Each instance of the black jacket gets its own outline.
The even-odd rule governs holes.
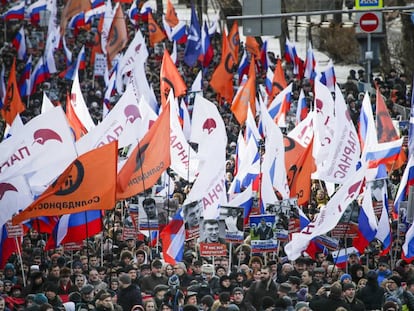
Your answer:
[[[128,286],[128,287],[120,289],[117,302],[123,309],[123,311],[131,311],[132,307],[136,305],[142,305],[142,297],[140,289],[135,285],[132,284]]]

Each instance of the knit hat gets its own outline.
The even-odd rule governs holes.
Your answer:
[[[342,290],[345,291],[349,289],[355,289],[355,285],[351,282],[352,283],[346,283],[342,285]]]
[[[347,274],[343,274],[340,278],[340,282],[342,283],[347,279],[352,280],[352,279],[351,275]]]
[[[273,306],[274,306],[275,302],[273,298],[269,296],[264,296],[262,300],[262,308],[260,309],[264,310]]]
[[[280,284],[279,289],[279,291],[286,293],[289,293],[291,290],[291,286],[290,284],[285,282],[285,283]]]
[[[90,293],[94,290],[94,286],[90,284],[87,284],[83,286],[80,291],[81,294],[88,294]]]
[[[375,270],[372,270],[368,271],[367,275],[367,279],[370,280],[377,280],[377,278],[378,276],[376,271]]]
[[[308,303],[303,301],[299,301],[301,302],[296,303],[295,307],[295,311],[299,311],[303,308],[308,307]]]
[[[232,292],[233,296],[235,293],[244,293],[244,290],[240,287],[235,287]]]
[[[398,276],[394,275],[388,278],[388,280],[390,280],[394,281],[397,285],[399,288],[401,285],[402,279]]]
[[[214,272],[214,266],[211,264],[203,264],[201,270],[202,268],[202,272],[205,273],[213,274]]]
[[[41,293],[37,293],[34,298],[33,300],[35,304],[41,305],[47,303],[48,303],[48,298],[44,295],[46,294]]]

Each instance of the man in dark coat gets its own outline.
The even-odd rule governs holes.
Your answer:
[[[120,290],[118,296],[118,303],[123,309],[123,311],[131,311],[132,307],[136,305],[142,305],[142,296],[139,287],[131,283],[131,278],[128,274],[124,273],[119,276],[119,284]]]
[[[339,282],[335,282],[328,290],[324,285],[319,289],[316,294],[309,303],[309,307],[314,311],[330,311],[335,310],[340,307],[342,307],[349,311],[352,311],[349,305],[342,297],[342,287]]]
[[[151,267],[151,274],[147,276],[144,277],[141,282],[141,291],[152,295],[153,293],[154,288],[158,285],[167,285],[168,283],[168,278],[161,273],[162,265],[161,261],[157,259],[156,259],[152,262]]]
[[[251,304],[258,310],[262,307],[262,301],[263,297],[268,296],[273,297],[277,290],[277,285],[271,277],[270,272],[270,267],[266,266],[267,267],[262,267],[261,272],[261,279],[253,283],[252,284],[246,294],[245,301]]]

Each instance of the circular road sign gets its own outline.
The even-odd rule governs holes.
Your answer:
[[[369,33],[376,31],[379,26],[379,19],[377,15],[369,12],[367,13],[362,14],[359,20],[359,25],[362,31]]]

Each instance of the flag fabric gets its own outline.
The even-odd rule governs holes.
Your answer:
[[[336,78],[335,72],[332,60],[329,60],[329,62],[326,69],[323,72],[322,70],[320,80],[330,91],[331,92],[335,92]]]
[[[24,60],[26,57],[26,41],[25,36],[24,27],[22,26],[12,41],[12,45],[13,45],[17,52],[17,59],[22,60]]]
[[[24,231],[27,232],[31,229],[33,229],[39,232],[51,234],[55,228],[59,220],[59,216],[52,216],[48,217],[44,216],[40,217],[39,217],[28,220],[22,223]]]
[[[144,64],[147,59],[149,54],[146,43],[145,44],[145,39],[140,30],[137,30],[133,39],[129,44],[127,49],[118,64],[118,70],[122,75],[132,71],[134,67],[138,64]]]
[[[247,35],[245,45],[245,49],[251,54],[249,55],[253,55],[255,60],[260,60],[261,54],[260,48],[259,44],[255,38],[256,37],[248,36]]]
[[[21,97],[25,97],[30,95],[31,86],[30,85],[30,79],[32,64],[32,55],[30,55],[24,67],[19,79],[19,89]]]
[[[386,181],[384,179],[381,191],[382,193],[382,209],[380,218],[378,222],[378,228],[375,236],[382,244],[383,251],[379,255],[384,256],[388,254],[391,248],[392,242],[392,234],[389,213],[387,187]]]
[[[411,224],[405,235],[405,239],[404,243],[402,247],[402,258],[408,261],[413,259],[414,257],[414,224]]]
[[[126,24],[125,22],[123,10],[121,5],[119,5],[116,10],[111,27],[109,33],[106,47],[107,57],[108,64],[111,64],[112,61],[119,52],[124,49],[128,41],[128,36]]]
[[[2,226],[11,219],[14,214],[28,207],[33,201],[33,196],[30,189],[25,177],[22,175],[10,178],[0,183],[0,207],[2,211],[0,215],[0,226]]]
[[[0,269],[4,269],[5,266],[8,261],[8,260],[13,253],[17,253],[19,248],[18,249],[18,245],[20,245],[20,238],[17,239],[9,237],[7,229],[7,225],[3,225],[0,229]]]
[[[299,257],[302,251],[306,250],[309,243],[316,236],[325,234],[336,226],[344,212],[346,207],[354,200],[356,199],[364,182],[366,169],[363,165],[360,169],[353,174],[352,178],[350,177],[335,194],[331,197],[326,206],[322,207],[319,213],[313,221],[299,233],[294,233],[290,242],[285,247],[285,251],[289,259],[293,260]]]
[[[80,29],[85,27],[86,23],[85,22],[85,13],[83,12],[79,12],[79,13],[73,16],[68,23],[67,27],[73,30],[75,35],[77,35],[78,34]]]
[[[162,243],[163,259],[164,257],[165,262],[173,265],[183,260],[184,251],[185,233],[185,228],[182,208],[179,208],[173,218],[164,228],[161,232],[160,236]]]
[[[3,119],[5,120],[7,124],[11,125],[17,114],[21,113],[26,109],[21,99],[19,92],[18,85],[16,79],[16,59],[14,59],[12,65],[9,75],[4,103],[1,111]]]
[[[75,15],[81,12],[85,12],[90,10],[91,8],[91,1],[89,0],[68,0],[65,6],[62,11],[60,22],[60,26],[61,36],[65,32],[67,24],[67,21],[73,17]]]
[[[244,225],[248,224],[253,205],[253,194],[252,187],[250,184],[243,192],[235,194],[233,198],[229,201],[228,206],[230,206],[243,207],[244,213]]]
[[[153,186],[164,171],[169,167],[171,162],[170,151],[170,121],[170,106],[166,105],[158,118],[144,137],[134,148],[131,154],[123,167],[120,171],[117,179],[118,183],[117,195],[117,199],[124,199],[140,193]]]
[[[86,129],[88,131],[95,127],[95,123],[93,121],[91,117],[85,101],[80,87],[78,71],[75,71],[75,75],[73,81],[70,97],[70,103],[73,107],[76,115],[82,124]]]
[[[268,66],[266,73],[265,84],[266,92],[268,96],[271,94],[272,89],[272,85],[274,74],[272,70]]]
[[[117,143],[114,142],[80,156],[58,177],[56,181],[27,208],[11,219],[15,225],[27,219],[40,216],[52,216],[77,213],[78,212],[92,210],[106,210],[113,209],[115,205],[117,158]]]
[[[56,233],[56,246],[72,242],[79,242],[100,233],[103,228],[102,223],[102,219],[103,215],[101,210],[89,210],[91,211],[78,212],[80,213],[66,214],[61,216],[58,223],[55,228],[53,236],[54,238]]]
[[[233,58],[233,62],[238,65],[238,57],[240,45],[240,39],[238,26],[238,22],[235,20],[233,23],[232,28],[231,28],[227,38],[228,46],[231,52],[231,54]],[[224,30],[223,33],[224,35]]]
[[[49,77],[50,76],[46,66],[45,66],[43,58],[41,56],[33,69],[30,80],[31,90],[31,95],[33,95],[36,91],[38,85],[46,81]]]
[[[210,36],[208,32],[208,26],[206,21],[204,21],[204,25],[201,34],[201,47],[200,60],[203,67],[206,68],[209,66],[214,56],[214,51],[212,45],[211,46]]]
[[[187,26],[184,21],[179,21],[179,23],[171,29],[171,34],[170,32],[171,39],[169,40],[172,40],[180,44],[186,44],[187,42],[188,35],[187,30]]]
[[[311,84],[314,80],[316,76],[315,65],[316,67],[316,62],[312,47],[311,43],[309,43],[309,46],[307,50],[305,62],[304,68],[305,66],[304,77],[309,79],[311,82]]]
[[[55,107],[44,114],[40,114],[32,119],[24,125],[23,129],[17,131],[9,138],[0,144],[0,163],[7,163],[7,165],[3,165],[0,170],[0,181],[5,181],[16,176],[25,175],[28,179],[32,192],[35,194],[44,190],[44,186],[50,184],[76,157],[76,151],[74,146],[73,137],[63,111],[61,107]],[[45,154],[53,155],[53,157],[44,157]]]
[[[167,98],[171,89],[173,89],[174,94],[175,98],[186,94],[187,88],[185,83],[177,68],[171,58],[169,53],[165,48],[161,66],[160,75],[160,86],[161,100],[162,106],[165,106]]]
[[[202,214],[205,219],[216,219],[219,215],[219,206],[227,203],[227,199],[225,181],[225,166],[227,138],[224,122],[215,104],[207,100],[199,94],[196,94],[192,117],[192,124],[190,141],[198,144],[198,152],[200,163],[198,168],[199,174],[191,190],[188,195],[184,204],[190,203],[194,201],[201,201],[203,205],[203,210]]]
[[[116,11],[120,4],[116,3],[114,8],[113,9],[111,1],[107,1],[105,7],[104,14],[101,16],[100,21],[98,25],[98,33],[100,36],[99,38],[102,52],[105,54],[107,53],[107,48],[109,37],[109,35],[114,18]]]
[[[371,188],[369,185],[365,190],[363,199],[358,218],[358,234],[356,238],[354,238],[353,243],[354,247],[360,252],[358,253],[364,253],[364,250],[375,237],[377,233],[378,225],[377,219],[375,215],[372,200],[372,195]]]
[[[149,34],[150,46],[153,47],[158,43],[162,41],[166,38],[166,36],[154,19],[152,15],[152,13],[148,13],[148,28]]]
[[[409,188],[414,185],[414,155],[410,156],[403,174],[401,178],[400,184],[396,196],[395,194],[394,205],[394,211],[393,209],[394,218],[398,217],[399,213],[399,207],[402,201],[404,201],[407,197],[409,192]]]
[[[168,25],[172,28],[176,26],[179,22],[175,9],[171,1],[172,0],[167,0],[167,7],[165,15],[165,19]]]
[[[38,25],[40,21],[40,12],[48,10],[47,9],[47,0],[37,0],[37,1],[30,5],[26,10],[26,14],[30,17],[31,23],[33,25]]]
[[[80,139],[83,136],[87,134],[87,131],[77,116],[71,103],[71,101],[69,93],[67,94],[66,107],[66,117],[73,134],[76,141]]]
[[[137,25],[140,17],[140,14],[137,5],[136,1],[133,1],[128,11],[128,17],[130,21],[133,25]]]
[[[285,49],[284,57],[286,61],[287,62],[292,64],[293,66],[293,72],[297,77],[301,78],[301,63],[302,61],[297,54],[297,53],[295,45],[286,38]]]
[[[336,251],[332,251],[331,254],[333,258],[333,261],[334,265],[338,267],[338,268],[345,269],[347,264],[349,255],[352,254],[357,254],[359,257],[359,254],[356,248],[354,247],[350,247],[346,248],[340,248],[342,249]]]
[[[237,72],[238,72],[238,81],[240,86],[242,81],[244,75],[248,75],[249,70],[250,66],[250,61],[247,54],[246,50],[244,50],[241,60],[239,64]]]
[[[262,71],[263,71],[267,72],[269,67],[269,62],[270,62],[268,57],[267,50],[267,40],[265,40],[262,45],[260,52],[260,61],[262,65]]]
[[[247,110],[249,105],[252,112],[255,116],[256,88],[256,78],[254,66],[254,61],[253,56],[250,63],[249,78],[245,84],[241,86],[238,92],[234,98],[231,106],[231,110],[239,123],[241,125],[245,123],[247,116]]]
[[[141,7],[140,12],[142,21],[147,22],[149,21],[149,15],[152,14],[152,9],[151,5],[149,1],[145,1]]]
[[[287,84],[284,72],[282,65],[282,61],[278,58],[275,68],[272,83],[271,93],[270,94],[269,99],[272,100],[281,92],[286,88],[288,84]]]
[[[5,98],[6,96],[7,90],[5,80],[5,67],[4,62],[1,67],[0,74],[0,109],[3,107]]]
[[[7,11],[3,14],[3,18],[5,21],[16,20],[22,20],[24,19],[25,7],[25,2],[23,1],[19,3],[12,7]]]
[[[232,51],[229,46],[229,43],[225,31],[223,31],[222,38],[222,52],[221,59],[219,64],[214,71],[211,78],[210,83],[211,86],[220,97],[225,99],[228,103],[232,103],[234,93],[233,86],[233,69],[235,62]]]
[[[305,119],[308,114],[308,110],[307,100],[304,93],[303,89],[301,89],[297,103],[296,118],[296,125],[300,122]]]
[[[192,5],[191,12],[191,20],[189,29],[188,33],[187,42],[184,53],[184,61],[188,66],[192,67],[196,64],[201,52],[201,30],[200,26],[195,9],[194,5]]]
[[[409,125],[408,144],[408,152],[409,158],[413,153],[414,155],[414,92],[412,92],[411,101],[410,114]],[[413,80],[413,88],[414,86],[414,78]]]
[[[85,47],[83,45],[82,47],[78,54],[76,62],[71,63],[67,69],[63,72],[61,76],[62,76],[67,80],[73,80],[77,71],[77,70],[81,70],[85,69],[86,65]]]

